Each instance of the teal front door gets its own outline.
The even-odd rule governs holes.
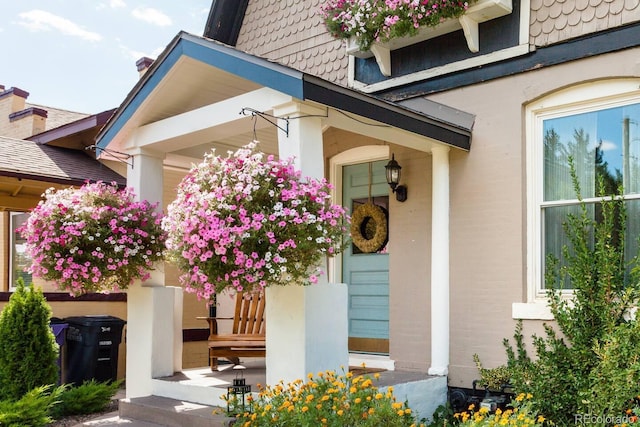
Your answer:
[[[386,242],[372,252],[366,252],[372,248],[362,250],[352,243],[343,254],[342,279],[348,286],[349,306],[348,310],[349,324],[349,351],[369,353],[389,354],[389,266]],[[381,208],[388,218],[388,187],[385,176],[385,161],[351,165],[343,167],[343,205],[349,207],[352,214],[361,205],[370,202]],[[373,220],[368,220],[359,228],[362,238],[374,238],[377,225]]]

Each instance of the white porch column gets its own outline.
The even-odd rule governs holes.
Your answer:
[[[448,156],[449,148],[445,146],[435,146],[432,150],[432,236],[431,259],[431,365],[428,372],[432,375],[447,375],[449,362],[449,259],[449,160]]]
[[[152,378],[170,375],[182,368],[182,291],[179,287],[164,287],[164,274],[160,268],[151,272],[151,278],[143,284],[135,284],[129,288],[127,303],[127,346],[126,393],[128,398],[152,395]],[[127,177],[127,185],[133,188],[139,200],[147,200],[152,203],[161,202],[157,210],[162,210],[163,182],[163,154],[137,149],[129,152],[132,156],[129,160],[129,167]]]
[[[266,383],[273,386],[281,380],[287,383],[296,379],[306,380],[306,374],[329,370],[340,372],[341,368],[348,369],[347,289],[345,284],[329,284],[325,273],[321,278],[318,284],[304,287],[294,285],[269,287],[266,291]],[[306,117],[289,121],[289,136],[279,130],[279,154],[282,159],[295,157],[296,167],[300,169],[305,176],[320,178],[324,176],[324,162],[321,117]],[[299,104],[293,103],[276,108],[273,113],[279,117],[287,116],[292,117],[311,115],[324,115],[326,111]]]

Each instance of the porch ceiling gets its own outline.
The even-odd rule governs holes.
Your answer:
[[[263,118],[240,115],[243,108],[252,108],[271,115],[273,107],[291,102],[304,102],[326,112],[324,124],[375,137],[428,152],[433,144],[443,144],[465,150],[470,149],[472,115],[460,112],[465,119],[457,121],[455,114],[438,117],[438,109],[427,109],[415,104],[405,105],[390,102],[352,90],[245,53],[214,41],[184,33],[179,33],[132,90],[96,138],[98,146],[109,150],[124,151],[137,146],[166,153],[168,158],[199,158],[213,147],[220,153],[235,149],[254,139],[260,140],[262,151],[277,154],[277,128]]]

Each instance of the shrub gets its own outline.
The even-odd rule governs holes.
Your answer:
[[[545,336],[533,336],[533,345],[537,358],[533,359],[527,355],[520,322],[515,334],[516,350],[505,340],[509,365],[513,372],[512,381],[517,391],[531,392],[535,397],[532,401],[533,408],[546,416],[558,425],[574,425],[574,414],[608,415],[606,411],[622,411],[622,402],[630,402],[638,393],[640,342],[637,321],[629,317],[640,296],[637,277],[633,272],[628,275],[624,252],[626,213],[624,201],[618,196],[601,200],[597,219],[593,219],[585,202],[581,203],[580,215],[570,215],[564,226],[572,246],[563,248],[564,264],[550,257],[545,282],[548,288],[549,303],[556,325],[544,324]],[[568,282],[572,283],[573,291],[571,298],[565,298],[555,286]],[[579,188],[572,162],[571,166],[574,188],[581,201]],[[603,180],[599,179],[600,194],[605,194]],[[637,256],[631,265],[637,265]]]
[[[17,401],[11,400],[4,400],[0,401],[0,426],[7,427],[22,427],[27,426],[34,427],[45,426],[53,421],[50,415],[50,413],[57,403],[59,398],[66,386],[62,386],[55,388],[51,388],[54,386],[40,386],[29,391]]]
[[[51,310],[44,297],[42,291],[31,286],[25,287],[23,281],[19,278],[16,290],[11,296],[8,303],[0,314],[0,400],[18,400],[29,391],[37,387],[55,384],[58,380],[58,368],[57,364],[58,348],[49,324],[51,316]]]
[[[65,389],[60,398],[60,404],[55,407],[53,414],[56,418],[62,416],[82,414],[89,414],[102,411],[110,405],[113,397],[122,383],[121,381],[111,382],[99,382],[93,379],[78,386]]]
[[[257,399],[253,404],[252,412],[244,412],[238,415],[235,426],[241,427],[274,426],[367,426],[378,427],[411,426],[416,425],[416,420],[406,403],[396,402],[391,386],[385,393],[378,390],[369,376],[354,376],[350,373],[338,376],[332,371],[320,372],[315,380],[313,374],[309,374],[307,383],[299,379],[285,386],[281,383],[275,386],[262,389]]]
[[[495,391],[499,391],[510,384],[511,373],[507,365],[502,365],[495,368],[484,368],[478,355],[474,353],[473,359],[480,375],[480,379],[478,385],[487,389]]]

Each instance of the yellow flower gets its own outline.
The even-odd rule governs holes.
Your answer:
[[[357,404],[361,403],[362,399],[359,397],[357,398],[353,401]]]
[[[351,394],[352,393],[356,393],[357,392],[357,388],[352,386],[349,390]]]
[[[308,411],[309,408],[307,406],[303,406],[301,409],[303,413]]]
[[[398,416],[402,416],[400,417],[404,416],[404,411],[402,410],[398,410],[400,411],[397,411]]]
[[[403,405],[403,404],[398,402],[394,402],[392,405],[392,408],[395,409],[400,409]]]
[[[344,412],[341,408],[340,410],[337,411],[337,415],[340,416],[342,416]]]
[[[376,410],[372,407],[371,409],[370,407],[368,411],[369,415],[373,415],[375,411]]]
[[[381,393],[377,393],[375,396],[375,399],[379,400],[383,398],[383,395]]]
[[[308,373],[310,374],[307,374],[308,379],[312,380],[311,379],[313,378],[313,373]]]
[[[380,374],[379,373],[376,373],[375,372],[374,377],[376,380],[380,378]]]
[[[470,411],[474,410],[475,406],[476,405],[472,404],[470,406],[469,404],[468,410]]]
[[[308,394],[306,398],[306,402],[310,402],[314,400],[315,396],[312,394]]]

